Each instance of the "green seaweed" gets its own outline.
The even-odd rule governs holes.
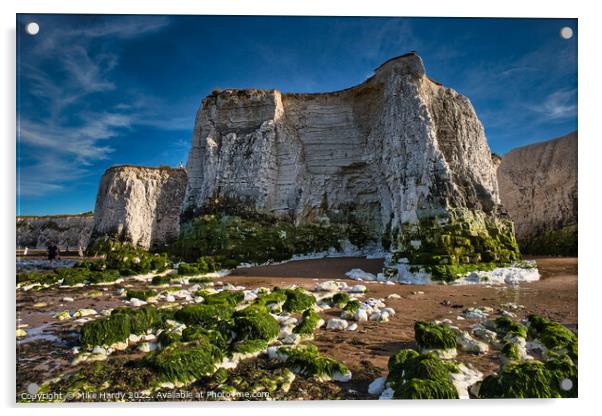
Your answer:
[[[231,307],[221,304],[208,305],[204,304],[190,304],[175,312],[175,319],[188,325],[198,325],[211,327],[215,325],[216,321],[229,319],[235,310]]]
[[[294,289],[283,289],[286,296],[286,300],[282,307],[284,311],[291,313],[300,312],[305,310],[312,306],[316,303],[314,296],[305,292],[302,288],[298,288]]]
[[[268,347],[268,343],[263,339],[249,339],[245,340],[239,341],[232,345],[231,350],[232,354],[238,353],[239,354],[250,354],[266,350]]]
[[[153,289],[140,290],[132,289],[128,289],[126,295],[126,296],[129,300],[134,298],[146,301],[150,298],[157,296],[157,291]]]
[[[160,381],[187,384],[205,376],[213,374],[216,369],[216,364],[222,361],[224,357],[222,351],[214,345],[203,340],[199,340],[189,343],[182,343],[176,342],[171,344],[159,352],[151,353],[145,360],[149,367],[156,372]]]
[[[333,359],[320,354],[316,346],[312,345],[300,345],[294,348],[285,348],[281,350],[288,355],[285,365],[295,372],[309,377],[314,376],[318,378],[333,378],[336,373],[342,374],[346,374],[350,371],[344,364]]]
[[[261,339],[269,342],[278,336],[280,329],[278,321],[269,314],[258,311],[244,314],[239,314],[234,317],[234,325],[233,329],[238,340],[255,339]]]
[[[421,349],[456,349],[456,338],[453,332],[445,325],[439,325],[423,321],[417,321],[414,326],[416,342]]]
[[[317,327],[319,322],[321,319],[317,313],[311,309],[306,309],[303,313],[301,321],[293,328],[293,332],[303,336],[307,336],[312,335]]]
[[[519,323],[513,321],[506,316],[502,316],[495,319],[494,323],[495,323],[496,332],[500,333],[501,337],[512,336],[521,337],[526,339],[528,331],[527,327]]]
[[[523,241],[519,241],[521,251],[526,254],[537,255],[578,256],[578,228],[576,224],[572,224],[561,228],[557,230],[548,230]]]
[[[351,300],[344,306],[343,310],[349,313],[355,313],[359,310],[361,305],[359,301],[354,299],[355,300]]]
[[[578,338],[573,332],[561,324],[550,320],[544,317],[537,315],[531,315],[528,317],[529,327],[529,336],[533,339],[539,339],[543,345],[551,351],[555,353],[565,352],[574,360],[578,360]]]
[[[453,384],[447,379],[437,379],[437,380],[413,378],[400,385],[395,390],[393,398],[398,399],[409,399],[414,400],[427,399],[460,399],[457,391]]]
[[[234,307],[238,304],[243,301],[244,297],[244,293],[241,291],[223,290],[216,293],[205,295],[201,294],[204,299],[204,303],[210,305],[225,305]]]
[[[122,342],[127,340],[131,332],[130,319],[129,315],[123,314],[118,314],[106,318],[102,318],[86,322],[82,327],[80,333],[80,340],[85,349],[99,345],[111,345],[118,342]]]
[[[542,363],[535,360],[511,364],[502,369],[498,375],[491,375],[485,378],[480,386],[479,393],[479,398],[552,398],[561,397],[555,382],[554,377],[549,369]]]

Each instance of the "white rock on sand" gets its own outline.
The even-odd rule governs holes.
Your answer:
[[[461,362],[457,367],[459,371],[455,373],[450,373],[450,380],[455,386],[458,393],[460,399],[469,399],[469,390],[474,384],[483,379],[483,374],[477,370],[473,368],[468,367]]]
[[[374,395],[379,395],[383,392],[385,388],[385,384],[386,380],[385,377],[379,377],[370,383],[368,387],[368,393]]]
[[[365,293],[367,290],[366,286],[362,285],[355,285],[350,288],[347,290],[351,293]]]
[[[359,309],[355,314],[354,319],[359,322],[363,322],[368,321],[368,315],[366,310],[364,309]]]
[[[355,280],[368,281],[373,281],[377,279],[376,275],[363,271],[364,270],[357,268],[355,268],[344,274],[351,279]]]
[[[345,330],[349,325],[348,321],[347,321],[343,319],[336,318],[332,318],[327,321],[326,329],[339,330]]]
[[[328,281],[322,282],[320,283],[315,286],[314,291],[335,292],[339,291],[339,284],[337,284],[337,282],[330,280],[332,281]]]

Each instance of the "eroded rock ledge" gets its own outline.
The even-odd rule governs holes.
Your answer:
[[[189,177],[182,209],[183,223],[205,214],[226,214],[247,217],[258,215],[301,226],[311,224],[353,224],[365,230],[366,242],[397,253],[397,258],[406,257],[412,264],[449,265],[513,261],[518,255],[512,223],[501,207],[496,178],[496,167],[492,161],[483,128],[468,98],[427,78],[420,56],[410,53],[384,62],[373,76],[358,86],[332,93],[308,94],[282,93],[276,90],[231,90],[217,91],[205,98],[197,114],[187,168]]]

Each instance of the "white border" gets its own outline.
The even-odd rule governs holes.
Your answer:
[[[462,0],[447,1],[441,0],[402,2],[340,0],[336,1],[232,0],[112,0],[76,2],[67,0],[5,0],[0,3],[3,34],[1,76],[3,96],[0,114],[4,135],[2,142],[4,202],[2,206],[3,234],[1,252],[5,272],[2,276],[4,302],[2,356],[5,361],[1,387],[2,401],[11,413],[79,414],[83,411],[90,414],[142,412],[146,415],[165,414],[166,405],[134,405],[118,409],[98,405],[92,408],[75,404],[67,408],[14,408],[14,283],[15,201],[15,13],[107,13],[130,14],[204,14],[398,16],[548,17],[564,17],[579,18],[579,125],[580,260],[579,311],[581,358],[578,400],[518,401],[472,401],[468,403],[433,402],[391,402],[387,403],[359,402],[250,403],[206,404],[188,409],[197,414],[230,414],[234,413],[305,415],[309,412],[347,414],[416,412],[438,414],[456,411],[482,412],[491,415],[514,413],[526,410],[533,413],[558,414],[577,414],[600,406],[595,400],[600,394],[600,368],[599,351],[601,344],[598,301],[601,295],[602,273],[597,263],[600,247],[600,174],[597,168],[602,156],[600,128],[595,121],[599,120],[600,80],[600,48],[602,17],[593,1],[584,2],[548,0],[544,2],[509,0],[494,2]],[[185,410],[187,404],[179,404],[177,412]]]

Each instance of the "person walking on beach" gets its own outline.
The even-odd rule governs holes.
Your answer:
[[[59,253],[59,251],[58,246],[54,243],[50,243],[48,246],[48,259],[49,261],[53,261],[56,260]]]

